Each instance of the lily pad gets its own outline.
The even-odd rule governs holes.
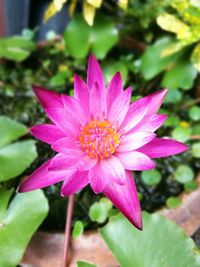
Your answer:
[[[112,218],[106,226],[100,229],[100,233],[106,243],[122,267],[147,267],[151,266],[154,267],[166,267],[170,266],[183,267],[200,267],[200,256],[192,239],[186,236],[183,231],[175,223],[170,221],[158,214],[151,215],[145,212],[143,215],[143,222],[144,224],[143,231],[138,230],[125,218],[121,214]]]
[[[178,182],[185,184],[183,183],[186,183],[192,181],[194,177],[194,173],[193,171],[189,166],[185,165],[181,165],[175,170],[174,177]]]
[[[27,129],[24,125],[17,122],[9,118],[4,116],[0,116],[0,126],[1,130],[0,143],[0,181],[5,181],[15,177],[19,175],[36,159],[37,155],[35,141],[29,140],[17,142],[9,144],[11,142],[22,136],[27,133]]]
[[[160,182],[162,178],[160,172],[158,170],[154,169],[153,170],[145,171],[143,171],[141,177],[143,182],[146,184],[152,186],[150,185],[155,185],[159,183]]]
[[[3,216],[0,217],[0,266],[5,267],[15,267],[21,260],[23,256],[25,249],[29,242],[32,236],[42,222],[46,216],[48,211],[48,203],[42,191],[38,190],[33,192],[22,194],[18,194],[15,196],[7,209],[8,202],[11,196],[11,191],[0,191],[0,212]]]

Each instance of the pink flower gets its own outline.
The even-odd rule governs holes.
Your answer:
[[[61,192],[62,196],[68,196],[80,190],[90,183],[92,188],[95,193],[104,193],[113,203],[137,228],[142,229],[141,211],[134,180],[132,176],[132,170],[138,171],[149,170],[155,167],[155,162],[151,159],[177,154],[187,150],[187,146],[174,140],[168,139],[157,138],[154,132],[163,124],[166,119],[166,115],[156,114],[166,94],[167,90],[162,90],[130,103],[132,88],[123,89],[120,73],[116,73],[106,88],[103,76],[100,66],[92,54],[89,58],[87,84],[79,77],[75,74],[74,81],[74,97],[59,94],[36,86],[34,89],[37,98],[53,124],[44,124],[35,126],[31,128],[31,133],[37,138],[51,145],[52,149],[59,153],[31,174],[20,186],[18,192],[25,192],[45,187],[58,182],[63,181]]]

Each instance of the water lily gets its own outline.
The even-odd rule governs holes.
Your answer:
[[[171,139],[157,138],[155,132],[166,120],[166,115],[160,114],[156,114],[168,90],[161,90],[152,94],[130,103],[132,91],[130,87],[123,91],[122,81],[120,73],[116,73],[107,86],[105,86],[104,78],[100,66],[92,54],[89,59],[88,70],[87,83],[82,80],[79,76],[75,75],[74,80],[74,97],[60,94],[35,86],[34,91],[39,101],[50,119],[52,123],[39,125],[32,127],[31,132],[35,137],[51,145],[52,149],[58,153],[30,175],[20,186],[18,192],[25,192],[45,187],[58,182],[63,181],[61,192],[61,196],[68,196],[79,191],[84,187],[90,184],[95,193],[104,193],[113,203],[137,228],[142,229],[141,211],[133,176],[131,170],[138,171],[150,170],[155,167],[155,162],[151,159],[169,156],[180,153],[187,150],[187,146],[181,143]]]

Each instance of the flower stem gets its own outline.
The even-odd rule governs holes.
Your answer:
[[[68,266],[69,256],[70,248],[71,230],[72,214],[73,216],[74,201],[75,195],[71,195],[68,200],[68,204],[66,216],[66,220],[65,235],[64,252],[63,256],[63,260],[62,267],[66,267]]]

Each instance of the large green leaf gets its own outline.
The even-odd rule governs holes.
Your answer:
[[[102,16],[96,16],[93,26],[89,26],[81,15],[76,15],[71,21],[68,25],[65,31],[64,36],[65,43],[67,48],[67,52],[72,56],[76,58],[85,58],[90,50],[94,53],[97,58],[104,58],[106,54],[118,40],[118,33],[113,22],[110,18]]]
[[[170,67],[176,59],[177,55],[169,56],[163,56],[162,54],[164,49],[166,48],[173,43],[172,39],[168,37],[166,37],[160,39],[152,45],[147,48],[141,59],[141,71],[145,79],[149,80],[151,79],[164,70]]]
[[[11,60],[17,61],[19,62],[25,60],[35,48],[35,44],[30,40],[26,38],[22,37],[19,37],[15,36],[17,37],[1,38],[0,41],[0,57],[5,58]]]
[[[101,235],[119,262],[122,267],[175,267],[200,267],[200,260],[199,251],[197,255],[197,249],[192,239],[191,239],[185,235],[182,229],[178,228],[175,223],[168,220],[160,215],[156,214],[151,215],[143,212],[143,218],[144,228],[142,232],[138,230],[127,220],[121,214],[112,218],[108,224],[100,230]]]
[[[9,206],[8,210],[0,220],[0,267],[14,267],[21,261],[26,247],[32,236],[46,216],[48,211],[48,204],[46,199],[41,189],[33,192],[21,194],[16,195]],[[10,192],[8,191],[3,193],[5,194],[0,193],[0,209],[4,209],[8,202],[8,198],[10,197]],[[5,198],[6,193],[9,197]]]
[[[0,141],[0,147],[1,147],[13,141],[27,133],[27,129],[24,125],[13,120],[8,117],[4,116],[0,116],[0,126],[1,130]]]
[[[0,127],[1,131],[0,140],[0,182],[13,178],[22,173],[35,159],[37,155],[36,151],[35,142],[30,140],[26,141],[17,142],[9,144],[11,142],[22,136],[27,133],[27,129],[24,125],[17,122],[9,118],[4,116],[0,116]]]
[[[27,141],[17,142],[6,146],[2,148],[0,148],[0,169],[1,167],[0,176],[0,181],[4,181],[15,177],[20,174],[36,159],[37,155],[35,143],[35,141],[28,140],[30,141]]]
[[[172,89],[180,88],[181,89],[187,90],[192,88],[194,81],[197,75],[197,71],[191,62],[183,55],[183,58],[180,58],[171,69],[166,71],[162,80],[161,86],[166,87]]]

